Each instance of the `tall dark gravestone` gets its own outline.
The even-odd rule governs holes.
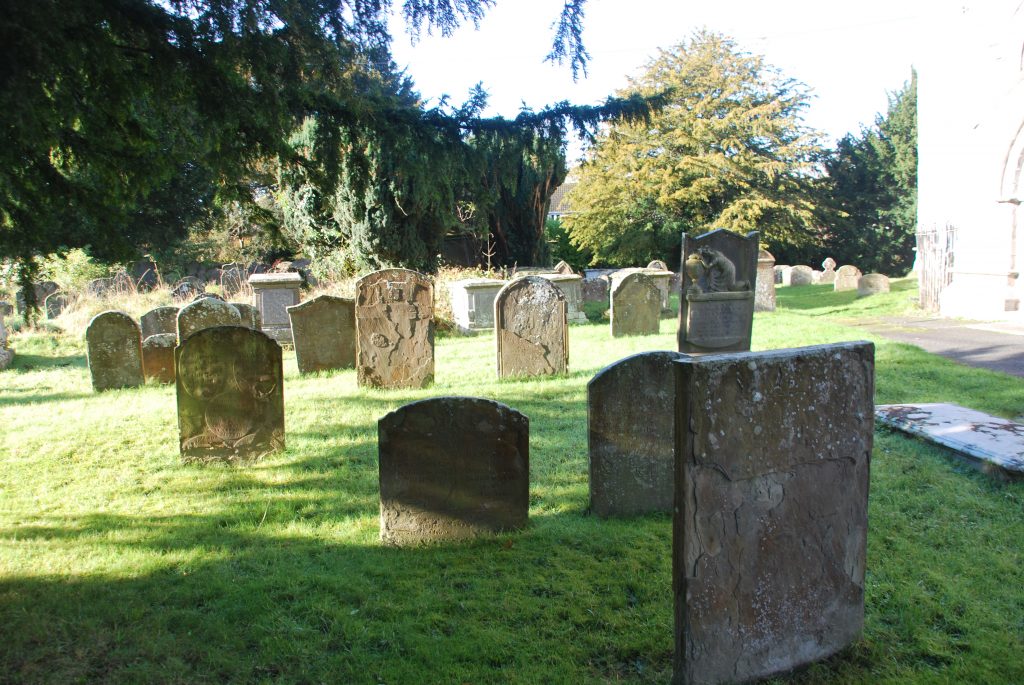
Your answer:
[[[424,388],[433,381],[434,369],[433,284],[427,277],[415,271],[404,269],[387,269],[372,273],[359,279],[356,284],[355,318],[356,324],[357,385],[383,388]]]
[[[676,361],[676,416],[675,507],[673,529],[673,583],[675,610],[675,685],[745,682],[788,670],[831,655],[857,639],[863,627],[869,469],[873,436],[874,346],[864,341],[766,352],[697,356]]]
[[[285,445],[282,358],[281,347],[264,333],[240,326],[220,326],[201,330],[184,339],[175,351],[176,391],[181,455],[186,461],[253,460],[275,451],[283,450]]]
[[[686,356],[678,352],[658,351],[633,355],[613,363],[596,374],[588,384],[588,434],[591,512],[599,516],[631,516],[654,512],[671,512],[673,507],[674,427],[675,383],[673,362]]]
[[[497,354],[497,372],[499,377],[522,375],[564,374],[568,364],[568,305],[561,291],[546,279],[533,275],[513,280],[499,291],[495,299],[495,323]]]
[[[758,256],[758,232],[750,232],[745,237],[722,228],[697,237],[683,233],[682,250],[683,261],[678,334],[678,351],[688,353],[706,353],[750,350],[752,325],[755,299],[754,293]]]
[[[144,383],[141,344],[141,334],[138,324],[126,313],[115,311],[107,311],[96,315],[91,321],[86,331],[87,357],[93,386],[96,391],[139,386]]]
[[[527,524],[529,500],[529,420],[524,414],[492,400],[464,397],[440,397],[407,404],[378,421],[378,436],[381,512],[381,536],[384,541],[400,545],[436,540],[464,539],[482,534],[518,529]]]
[[[355,304],[353,299],[322,295],[288,308],[298,368],[301,373],[310,373],[334,369],[353,368],[355,363]]]

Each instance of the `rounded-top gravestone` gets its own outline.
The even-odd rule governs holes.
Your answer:
[[[161,306],[153,309],[147,312],[140,317],[140,325],[144,342],[150,336],[162,334],[171,334],[176,336],[177,332],[177,318],[179,311],[179,307],[169,306]]]
[[[288,308],[297,363],[300,373],[310,373],[335,369],[353,368],[355,364],[355,304],[354,299],[325,295],[320,296]]]
[[[191,335],[201,330],[217,326],[243,326],[241,316],[236,308],[220,299],[209,297],[202,297],[183,307],[179,312],[177,318],[177,337],[180,344]]]
[[[93,386],[96,391],[143,385],[144,380],[142,364],[141,333],[138,324],[127,314],[117,311],[106,311],[95,316],[91,321],[86,331],[87,357]]]
[[[851,265],[846,265],[839,267],[836,271],[836,276],[833,283],[834,291],[844,291],[856,289],[862,273],[859,268]]]
[[[46,297],[44,305],[47,319],[54,319],[60,316],[70,303],[70,299],[64,292],[57,291]]]
[[[175,379],[174,358],[174,350],[178,339],[174,332],[154,334],[144,338],[142,345],[143,370],[145,379],[167,384],[173,383]]]
[[[627,275],[615,283],[611,295],[611,336],[616,337],[632,335],[650,335],[659,333],[662,297],[661,293],[651,278],[641,272],[636,272]]]
[[[566,371],[568,359],[568,307],[562,292],[548,280],[540,277],[529,276],[515,279],[501,289],[495,299],[495,321],[498,376],[558,374]]]
[[[790,272],[790,286],[799,286],[812,285],[814,282],[814,273],[810,266],[803,265],[795,265]]]
[[[890,292],[890,282],[888,277],[882,274],[876,273],[871,273],[859,277],[857,289],[858,297],[862,297],[877,294]]]
[[[657,259],[648,263],[646,269],[650,270],[667,271],[669,270],[667,264],[663,260]]]

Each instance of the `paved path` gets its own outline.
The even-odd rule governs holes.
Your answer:
[[[1024,324],[1003,322],[989,323],[951,319],[899,317],[887,317],[850,323],[889,339],[915,345],[929,352],[946,357],[967,365],[985,368],[1024,377]]]

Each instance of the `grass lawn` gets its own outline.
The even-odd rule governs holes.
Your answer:
[[[672,675],[671,520],[669,516],[602,521],[588,514],[586,383],[601,367],[634,352],[675,348],[675,320],[665,319],[659,336],[612,339],[605,323],[570,328],[570,374],[556,378],[496,381],[493,336],[438,339],[435,386],[421,391],[372,391],[357,388],[353,370],[302,378],[291,352],[285,352],[287,450],[252,466],[184,465],[179,460],[173,388],[156,386],[97,394],[91,391],[82,342],[73,336],[25,333],[15,338],[16,364],[0,376],[0,683],[666,683]],[[864,637],[834,658],[774,681],[792,683],[1024,683],[1024,483],[1001,483],[959,464],[938,449],[879,428],[872,463]],[[531,524],[523,531],[468,543],[399,549],[382,546],[378,538],[376,419],[405,402],[449,393],[497,399],[531,418]],[[877,344],[876,402],[950,401],[1011,418],[1024,412],[1024,380],[955,364],[913,347],[867,336]],[[755,317],[754,348],[765,349],[865,338],[865,333],[841,322],[907,311],[913,284],[896,280],[892,294],[862,299],[821,286],[779,290],[780,309]]]

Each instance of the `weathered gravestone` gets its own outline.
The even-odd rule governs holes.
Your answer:
[[[423,274],[408,269],[386,269],[369,274],[359,279],[356,284],[355,318],[356,322],[357,385],[384,388],[410,388],[425,387],[433,381],[434,371],[433,283]]]
[[[8,333],[3,320],[3,314],[0,314],[0,371],[5,369],[12,363],[14,356],[14,351],[8,347]]]
[[[44,303],[44,307],[47,319],[54,319],[60,316],[70,303],[70,299],[64,292],[58,291],[47,296]]]
[[[59,290],[59,285],[52,281],[45,281],[32,286],[35,296],[35,302],[39,307],[43,307],[47,297]],[[27,301],[24,289],[19,289],[15,295],[15,302],[18,314],[25,314],[27,307]]]
[[[806,265],[797,265],[792,267],[790,274],[790,286],[801,286],[812,285],[814,282],[814,270],[810,267]]]
[[[835,260],[828,256],[822,263],[822,271],[818,280],[818,283],[825,284],[833,284],[836,277],[836,264]]]
[[[690,353],[701,353],[750,350],[758,251],[758,231],[750,232],[743,236],[724,229],[719,229],[697,237],[683,233],[682,257],[684,265],[678,329],[678,351]]]
[[[607,279],[601,278],[585,279],[581,285],[582,291],[582,298],[584,303],[601,303],[608,304],[609,300],[609,283]]]
[[[147,312],[140,317],[140,324],[143,340],[155,335],[170,334],[177,336],[177,319],[179,311],[179,307],[169,306],[161,306],[153,309]]]
[[[350,298],[344,298],[327,295],[320,296],[288,308],[298,368],[301,373],[310,373],[334,369],[351,368],[355,367],[355,301]]]
[[[86,285],[86,292],[89,296],[96,297],[104,297],[113,291],[115,283],[113,278],[105,277],[101,277],[89,281]]]
[[[236,308],[220,299],[211,297],[201,297],[179,310],[177,317],[177,337],[180,344],[191,335],[203,329],[219,326],[242,326],[241,316]]]
[[[221,295],[216,293],[210,292],[199,292],[192,298],[192,302],[198,301],[204,299],[212,299],[217,300],[222,302],[226,302],[226,299]]]
[[[498,293],[495,300],[495,320],[498,376],[557,374],[566,372],[568,361],[568,332],[567,305],[560,290],[544,278],[529,276],[513,280]]]
[[[658,334],[660,325],[660,316],[662,301],[661,293],[651,278],[639,271],[628,275],[614,285],[611,295],[611,333],[612,337]]]
[[[291,343],[292,338],[287,308],[299,304],[302,279],[299,273],[268,273],[266,274],[254,274],[249,277],[249,283],[253,290],[254,303],[260,314],[262,331],[280,343]]]
[[[780,285],[787,286],[791,285],[792,266],[786,265],[778,265],[775,267],[776,277],[776,283]]]
[[[261,330],[262,326],[262,322],[259,310],[251,304],[236,302],[229,302],[238,310],[241,320],[241,325],[254,330]]]
[[[173,383],[175,379],[174,358],[174,351],[177,341],[176,333],[158,333],[144,338],[142,344],[142,356],[144,379],[153,380],[160,383]]]
[[[171,291],[171,296],[177,300],[190,300],[195,297],[203,294],[205,287],[202,281],[196,277],[192,276],[188,276],[176,282]]]
[[[661,296],[661,308],[666,311],[668,308],[670,292],[673,288],[672,279],[675,274],[666,270],[656,270],[648,268],[640,268],[631,267],[616,270],[607,276],[610,282],[609,291],[614,292],[619,282],[628,276],[634,273],[641,273],[653,281],[654,285],[658,288]]]
[[[662,260],[656,260],[651,261],[646,267],[647,270],[662,271],[669,271],[666,263]]]
[[[408,404],[382,418],[378,423],[381,530],[382,540],[397,544],[408,544],[434,540],[463,539],[482,534],[521,528],[527,524],[529,500],[529,421],[524,414],[492,400],[463,397],[439,397]]]
[[[472,333],[482,330],[494,329],[494,301],[497,294],[508,281],[492,279],[463,279],[448,283],[452,311],[456,326],[461,333]]]
[[[544,273],[538,275],[552,283],[557,287],[564,297],[567,308],[567,320],[571,323],[586,323],[587,319],[583,309],[582,286],[583,277],[575,274],[560,274]]]
[[[851,265],[845,265],[838,268],[836,272],[836,277],[833,284],[835,291],[840,291],[855,290],[862,273],[859,268]]]
[[[558,262],[553,269],[554,273],[565,275],[575,275],[575,272],[569,264],[563,260]]]
[[[95,316],[91,321],[86,331],[87,357],[93,388],[97,391],[142,385],[144,381],[142,365],[141,334],[138,324],[126,313],[115,311],[106,311]]]
[[[590,470],[590,508],[597,516],[628,516],[654,512],[671,512],[673,505],[674,426],[675,380],[672,362],[686,356],[678,352],[658,351],[633,355],[610,365],[596,374],[588,384],[588,435]]]
[[[251,460],[285,448],[282,358],[281,346],[261,332],[239,326],[219,326],[201,330],[184,339],[175,351],[177,405],[181,455],[186,461]]]
[[[765,250],[759,250],[758,255],[755,291],[755,312],[774,311],[776,307],[775,278],[775,260],[773,255]]]
[[[673,540],[673,584],[675,600],[675,684],[734,683],[763,678],[831,655],[858,638],[863,625],[869,467],[873,434],[874,346],[869,342],[856,342],[768,352],[694,357],[675,362],[677,386],[675,504]]]
[[[861,276],[858,280],[857,291],[858,297],[870,296],[871,295],[890,292],[890,282],[888,277],[882,274],[876,273],[871,273]]]

